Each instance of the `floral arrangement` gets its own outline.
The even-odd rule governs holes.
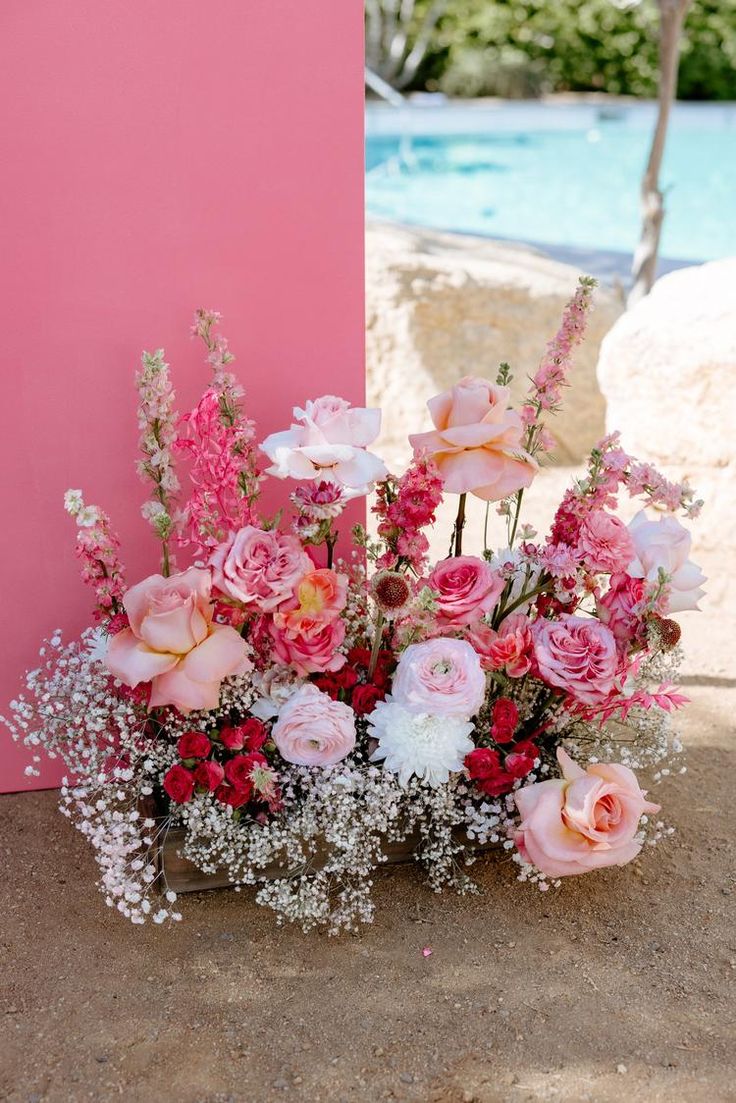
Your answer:
[[[104,899],[135,923],[181,919],[154,850],[172,824],[183,829],[183,855],[205,873],[225,870],[233,886],[256,885],[257,899],[284,919],[337,931],[372,919],[371,876],[392,844],[401,843],[425,867],[432,889],[474,890],[467,870],[482,847],[496,843],[514,857],[520,879],[546,889],[564,876],[627,863],[667,831],[633,770],[648,768],[660,779],[681,747],[671,733],[670,716],[686,700],[674,686],[680,629],[671,615],[696,608],[704,578],[689,558],[690,536],[674,514],[695,517],[700,507],[688,485],[674,484],[624,452],[615,433],[594,448],[585,473],[565,494],[545,538],[522,522],[523,496],[555,442],[545,422],[560,406],[573,351],[583,334],[595,282],[583,278],[518,410],[511,405],[509,366],[502,364],[494,381],[470,376],[428,402],[433,429],[410,436],[415,458],[398,477],[369,449],[379,434],[380,412],[325,395],[295,409],[290,428],[257,441],[215,312],[197,311],[192,333],[205,345],[212,380],[193,411],[179,417],[163,350],[144,354],[138,376],[141,477],[151,492],[143,510],[161,547],[159,572],[128,584],[108,515],[70,490],[64,504],[76,523],[81,574],[95,596],[94,625],[70,644],[54,633],[6,724],[34,752],[63,757],[69,773],[61,789],[61,808],[95,848]],[[443,496],[458,497],[448,557],[430,562],[428,534]],[[467,508],[485,508],[485,544],[469,553],[462,548]],[[266,479],[281,479],[292,489],[283,512],[264,514],[260,492]],[[371,526],[345,529],[345,507],[371,493]],[[628,526],[615,514],[624,491],[642,507]],[[500,549],[487,545],[491,504],[505,533]]]

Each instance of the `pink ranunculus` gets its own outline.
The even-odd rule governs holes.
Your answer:
[[[518,789],[513,796],[522,819],[514,839],[522,857],[550,877],[573,875],[613,865],[624,865],[638,855],[643,844],[636,839],[641,815],[658,813],[660,807],[646,800],[634,773],[627,767],[617,764],[594,764],[584,770],[572,760],[562,748],[558,748],[557,755],[563,774],[562,778],[548,780]]]
[[[520,489],[530,485],[539,468],[536,462],[522,447],[523,426],[519,414],[509,409],[509,388],[494,385],[479,377],[466,376],[450,390],[430,399],[428,406],[435,429],[429,432],[411,435],[409,439],[417,456],[425,452],[433,458],[443,479],[445,491],[452,493],[469,492],[484,500],[497,501]]]
[[[568,614],[561,614],[557,620],[536,620],[533,631],[535,657],[541,679],[548,684],[559,688],[583,703],[593,705],[598,703],[612,691],[619,664],[615,640],[611,631],[597,620]]]
[[[354,748],[356,737],[354,712],[350,707],[333,699],[311,684],[305,684],[290,697],[282,707],[271,734],[274,743],[285,760],[298,765],[325,766],[337,763],[346,757]]]
[[[344,641],[346,632],[345,623],[339,618],[315,626],[312,630],[303,633],[299,632],[293,633],[272,621],[270,631],[274,652],[279,661],[286,665],[291,666],[298,675],[303,676],[312,673],[336,672],[346,663],[346,656],[337,650]]]
[[[273,616],[276,626],[293,634],[305,635],[319,630],[325,624],[336,619],[345,606],[347,599],[348,577],[328,568],[314,569],[310,561],[310,570],[301,577],[288,601],[284,602]]]
[[[640,634],[644,634],[644,625],[640,613],[646,597],[646,584],[642,578],[634,578],[623,572],[611,575],[609,588],[597,604],[597,613],[599,618],[612,632],[620,648],[624,648]]]
[[[381,414],[379,409],[355,408],[343,399],[328,395],[306,403],[305,409],[294,408],[294,421],[289,430],[273,433],[260,446],[272,462],[266,472],[279,478],[312,479],[328,480],[358,494],[366,493],[375,481],[385,478],[387,470],[382,460],[366,450],[379,434]]]
[[[246,673],[251,667],[245,642],[232,627],[212,623],[211,581],[209,571],[190,567],[186,572],[166,578],[155,574],[127,590],[123,602],[130,625],[110,639],[104,662],[111,673],[127,686],[134,687],[144,682],[152,682],[148,708],[171,705],[185,714],[193,710],[212,709],[218,705],[220,683],[225,677],[237,673]]]
[[[434,591],[436,598],[437,619],[438,625],[457,627],[469,624],[494,608],[504,587],[504,579],[485,561],[475,556],[463,555],[442,560],[435,566],[427,579],[427,585]]]
[[[213,585],[226,596],[246,605],[253,605],[263,612],[272,611],[282,602],[291,596],[294,588],[302,576],[312,569],[313,563],[295,536],[273,530],[265,531],[250,525],[230,534],[226,541],[215,549],[210,561],[213,574]]]
[[[484,670],[503,670],[511,678],[521,678],[530,671],[533,645],[529,619],[524,613],[511,613],[502,622],[497,632],[482,623],[471,626],[466,637],[481,657],[481,664]]]
[[[600,509],[592,511],[585,519],[580,530],[577,551],[590,573],[613,573],[624,570],[635,555],[634,543],[628,529],[618,517]]]
[[[420,643],[410,645],[401,655],[393,680],[391,698],[409,711],[437,716],[454,716],[469,718],[478,712],[485,698],[486,681],[478,656],[470,644],[464,640],[439,637]]]
[[[706,579],[696,564],[688,559],[691,545],[691,537],[687,530],[673,516],[665,516],[655,521],[648,519],[643,509],[630,522],[629,529],[635,548],[635,556],[627,568],[627,573],[633,577],[643,578],[650,584],[657,585],[660,568],[669,576],[666,599],[658,611],[665,615],[698,608],[698,602],[704,593],[702,586]]]

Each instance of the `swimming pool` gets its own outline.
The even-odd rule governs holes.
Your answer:
[[[473,103],[394,108],[383,104],[369,104],[366,113],[366,213],[374,218],[533,243],[558,249],[604,251],[627,259],[636,245],[640,225],[639,186],[655,118],[654,104],[614,103]],[[661,179],[666,195],[666,212],[660,255],[688,263],[736,254],[736,104],[677,104],[673,111]]]

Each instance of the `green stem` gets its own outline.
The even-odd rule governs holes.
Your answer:
[[[376,622],[376,626],[372,646],[368,672],[368,678],[369,682],[372,680],[377,664],[383,636],[383,630],[385,623],[385,618],[383,613],[379,610]]]
[[[466,493],[460,494],[458,509],[454,529],[454,556],[460,556],[462,553],[462,536],[465,523]]]
[[[516,493],[516,506],[514,518],[509,539],[509,547],[512,548],[515,540],[520,515],[522,499],[523,499],[524,489],[522,488]]]
[[[490,501],[486,501],[483,535],[484,551],[484,557],[488,550],[488,529],[490,506]]]
[[[497,627],[497,625],[519,607],[545,591],[549,581],[548,579],[530,591],[522,593],[512,604],[507,607],[500,610],[500,614],[498,618],[494,618],[494,627]]]

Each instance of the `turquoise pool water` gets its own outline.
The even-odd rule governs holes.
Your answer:
[[[649,145],[654,115],[650,104],[620,107],[507,104],[490,107],[452,105],[403,109],[376,105],[367,108],[366,193],[368,216],[417,225],[575,249],[600,250],[630,255],[637,241],[640,223],[639,184]],[[736,105],[677,105],[673,114],[661,179],[666,195],[666,213],[660,255],[683,261],[701,261],[736,254]]]

